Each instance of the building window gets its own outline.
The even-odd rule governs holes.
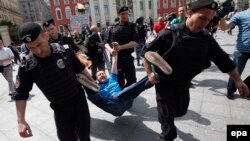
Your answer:
[[[164,0],[163,3],[163,8],[168,8],[168,0]]]
[[[59,32],[62,33],[64,32],[64,28],[63,25],[59,25],[58,28],[59,28]]]
[[[179,0],[179,6],[184,6],[184,0]]]
[[[152,9],[152,1],[148,1],[149,10],[150,9]]]
[[[144,2],[140,1],[140,10],[141,10],[145,9],[143,7],[143,3]]]
[[[56,15],[58,20],[61,20],[62,19],[61,10],[60,8],[56,8]]]
[[[65,9],[65,14],[67,19],[69,19],[71,15],[71,11],[70,7],[67,6]]]
[[[175,8],[176,6],[176,0],[171,0],[171,8]]]
[[[97,7],[96,5],[95,8],[96,15],[99,15],[100,14],[99,9],[98,5]]]
[[[79,14],[77,6],[75,6],[75,15],[79,15]]]
[[[54,0],[54,5],[59,5],[59,0]]]
[[[109,13],[108,6],[106,5],[104,5],[105,16],[106,14],[108,17]]]
[[[64,0],[64,4],[69,4],[69,0]]]

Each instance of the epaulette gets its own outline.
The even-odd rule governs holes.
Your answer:
[[[35,56],[31,53],[26,55],[22,58],[22,59],[20,67],[25,67],[26,71],[28,71],[34,68],[38,65],[38,62]]]

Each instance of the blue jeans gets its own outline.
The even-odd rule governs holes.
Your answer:
[[[235,51],[234,54],[234,62],[235,62],[237,66],[237,70],[239,73],[241,75],[249,58],[250,58],[250,53],[248,52],[243,52]],[[230,76],[228,83],[227,90],[228,92],[226,93],[230,94],[233,94],[236,90],[236,88],[235,83],[231,77]]]
[[[125,88],[117,94],[115,98],[108,98],[100,96],[98,93],[92,91],[87,88],[85,88],[89,100],[97,106],[107,112],[115,116],[120,116],[127,110],[131,107],[135,98],[142,92],[147,89],[152,87],[153,85],[148,81],[148,77],[147,76],[145,77],[139,81]]]

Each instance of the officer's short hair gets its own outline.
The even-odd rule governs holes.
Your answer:
[[[29,43],[33,41],[41,34],[42,34],[43,31],[40,25],[34,22],[27,22],[23,24],[23,26],[22,24],[18,30],[18,35],[19,39],[23,41],[25,43]]]
[[[195,10],[203,8],[206,8],[217,11],[218,7],[218,3],[213,0],[189,0],[187,3],[187,9],[190,10],[194,11]]]
[[[118,14],[122,13],[120,12],[128,11],[128,7],[127,6],[123,6],[118,10]]]
[[[43,27],[49,27],[51,23],[52,24],[55,25],[54,20],[53,19],[49,19],[43,22]]]

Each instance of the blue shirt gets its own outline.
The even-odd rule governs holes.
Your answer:
[[[236,46],[236,50],[240,51],[241,52],[250,52],[250,8],[246,10],[235,14],[230,20],[233,24],[238,26],[239,30]]]
[[[107,80],[108,81],[102,82],[104,83],[99,83],[100,89],[99,93],[100,95],[100,96],[108,98],[114,98],[116,94],[118,94],[121,90],[121,86],[120,88],[118,81],[117,83],[118,75],[116,74],[111,73],[111,74]]]

